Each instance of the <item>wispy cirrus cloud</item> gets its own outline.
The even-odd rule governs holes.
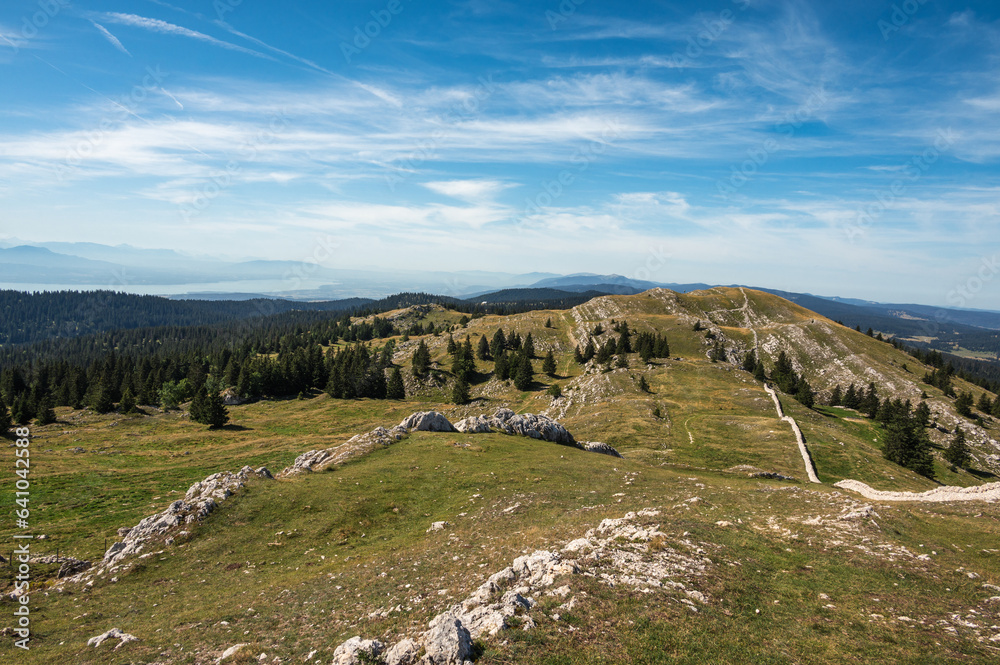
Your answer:
[[[144,17],[133,14],[110,12],[102,15],[106,21],[168,35],[175,35],[197,40],[226,49],[265,59],[272,59],[271,57],[253,50],[228,42],[224,41],[203,33],[180,26],[158,19]]]
[[[121,52],[131,57],[132,55],[123,45],[120,40],[111,33],[102,25],[92,20],[90,21],[107,40]]]

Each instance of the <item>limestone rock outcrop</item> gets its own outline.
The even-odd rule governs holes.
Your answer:
[[[464,419],[455,424],[456,430],[466,433],[485,433],[493,431],[504,433],[510,435],[516,435],[568,445],[575,445],[575,440],[571,433],[562,425],[548,416],[532,414],[516,414],[510,409],[503,408],[498,410],[491,416],[475,416]]]

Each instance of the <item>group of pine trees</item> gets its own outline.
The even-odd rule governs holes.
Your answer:
[[[888,460],[912,470],[929,478],[933,478],[933,458],[931,454],[931,442],[926,430],[930,423],[931,411],[923,401],[914,408],[910,400],[880,398],[876,385],[871,381],[866,388],[851,384],[845,392],[838,383],[832,391],[830,405],[854,409],[883,425],[883,456]]]
[[[754,375],[755,379],[762,382],[770,380],[783,392],[792,396],[798,401],[808,408],[813,408],[815,404],[815,392],[807,380],[796,372],[794,366],[785,351],[781,350],[769,377],[763,361],[758,358],[755,351],[751,350],[745,356],[741,365],[742,369]]]
[[[206,350],[198,345],[183,352],[172,352],[175,346],[143,353],[113,349],[82,365],[67,360],[38,361],[27,366],[7,366],[0,374],[0,401],[13,424],[47,424],[55,421],[55,407],[89,408],[99,413],[138,413],[142,406],[172,408],[199,397],[195,411],[200,419],[203,393],[213,404],[223,388],[232,388],[243,400],[299,395],[322,389],[337,397],[404,398],[405,390],[397,367],[386,380],[385,370],[392,365],[393,342],[372,349],[371,340],[397,334],[391,323],[376,317],[372,321],[355,323],[341,319],[308,327],[299,325],[269,341],[258,336],[234,349],[225,347]],[[223,418],[216,404],[205,410],[204,422],[215,426]],[[338,350],[324,351],[323,347],[339,340],[351,342]],[[129,339],[136,331],[124,331],[123,336]]]
[[[596,325],[583,351],[577,346],[574,352],[574,359],[579,364],[585,364],[593,359],[597,364],[608,365],[617,355],[619,367],[628,367],[628,353],[638,353],[642,362],[648,364],[654,358],[667,358],[670,354],[670,348],[666,337],[658,333],[645,332],[631,333],[627,321],[618,322],[611,319],[612,332],[618,336],[611,335],[604,343],[597,346],[594,340],[605,332],[601,324]]]
[[[925,429],[932,425],[931,412],[926,402],[921,401],[915,408],[909,400],[881,398],[873,381],[865,388],[851,384],[845,392],[839,384],[833,389],[830,401],[830,406],[842,406],[853,409],[881,424],[884,428],[883,455],[888,459],[928,477],[933,477],[933,463],[930,451],[931,443]],[[965,417],[975,417],[971,410],[973,403],[984,414],[1000,417],[1000,396],[992,400],[984,393],[976,404],[971,393],[960,393],[956,402],[956,410]],[[954,467],[966,467],[970,460],[970,456],[965,434],[959,426],[942,456]]]

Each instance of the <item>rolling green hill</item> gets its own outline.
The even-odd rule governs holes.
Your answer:
[[[806,408],[783,394],[780,402],[801,426],[823,484],[808,484],[790,426],[779,419],[763,385],[738,366],[751,348],[771,367],[782,350],[823,397],[837,384],[876,382],[885,395],[918,399],[923,389],[942,430],[960,422],[969,430],[976,473],[950,469],[934,451],[937,480],[966,487],[991,479],[998,424],[987,416],[978,425],[956,415],[953,400],[919,381],[925,369],[903,352],[770,294],[735,288],[679,294],[659,289],[636,295],[600,297],[574,308],[475,318],[462,325],[462,314],[433,304],[379,315],[452,326],[452,340],[491,338],[498,328],[533,337],[535,382],[524,392],[493,376],[493,362],[477,360],[469,404],[452,405],[448,333],[397,339],[393,360],[406,377],[407,400],[340,400],[321,394],[230,407],[231,425],[214,431],[190,421],[185,410],[127,416],[59,408],[57,423],[33,428],[31,522],[48,539],[33,542],[33,551],[97,560],[118,532],[182,498],[189,485],[215,472],[264,465],[276,473],[305,451],[331,448],[378,426],[391,427],[413,411],[438,410],[452,421],[505,408],[557,418],[580,441],[602,441],[617,447],[624,460],[514,435],[419,432],[323,472],[249,483],[201,522],[180,526],[116,572],[95,578],[93,587],[54,579],[58,564],[33,564],[31,663],[211,663],[235,643],[249,645],[225,662],[330,662],[337,646],[354,635],[391,644],[420,634],[434,616],[470,596],[489,576],[534,550],[557,552],[573,541],[610,534],[595,556],[584,550],[561,553],[578,567],[526,592],[537,604],[510,617],[507,630],[474,641],[478,663],[670,663],[989,662],[996,657],[1000,627],[1000,568],[998,504],[882,504],[830,486],[849,477],[885,490],[927,490],[937,483],[882,459],[883,428],[850,409]],[[606,343],[623,320],[633,332],[661,332],[670,342],[670,356],[642,363],[637,353],[627,354],[627,367],[574,361],[574,347]],[[139,638],[119,649],[86,646],[88,639],[116,627]],[[416,380],[409,371],[413,351],[422,340],[432,352],[430,376]],[[554,377],[541,372],[542,357],[551,349],[557,361]],[[727,359],[709,359],[717,340]],[[8,519],[0,533],[7,543],[14,532]],[[545,394],[553,383],[563,390],[560,399]],[[983,391],[957,380],[959,390]],[[0,662],[17,662],[4,650]]]

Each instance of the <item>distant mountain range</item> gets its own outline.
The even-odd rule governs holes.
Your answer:
[[[183,254],[172,250],[140,249],[126,245],[110,246],[92,243],[26,243],[0,242],[0,284],[12,289],[74,290],[99,288],[126,292],[164,294],[180,300],[243,300],[262,298],[317,302],[355,298],[374,300],[399,292],[425,292],[459,300],[494,303],[572,300],[602,294],[630,295],[658,287],[685,293],[720,286],[703,283],[674,283],[645,281],[614,274],[581,273],[566,275],[541,272],[517,274],[482,271],[423,271],[349,270],[323,267],[310,262],[255,260],[235,262]],[[1000,312],[945,308],[914,304],[888,304],[855,299],[788,292],[764,287],[752,287],[781,296],[835,320],[908,337],[938,337],[943,325],[966,336],[975,334],[975,329],[1000,330]]]

